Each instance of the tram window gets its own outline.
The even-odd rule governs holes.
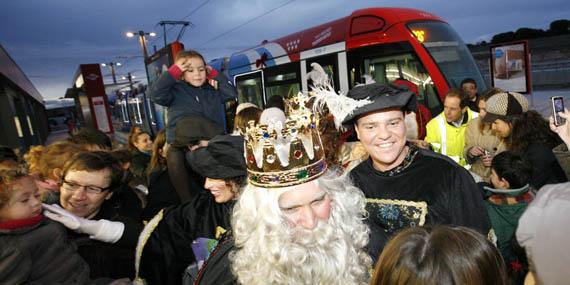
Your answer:
[[[418,101],[429,109],[434,114],[440,113],[442,109],[440,101],[433,82],[431,78],[420,61],[409,52],[404,54],[364,58],[363,62],[364,74],[369,74],[378,83],[387,84],[399,79],[404,79],[416,85],[418,90]]]
[[[238,103],[250,102],[260,107],[264,107],[263,94],[263,86],[262,75],[263,74],[259,73],[252,74],[241,76],[236,77],[236,88],[238,92]]]
[[[269,98],[274,95],[278,95],[285,98],[289,98],[296,94],[300,91],[300,85],[298,81],[297,73],[291,72],[292,73],[279,74],[267,77],[266,88],[266,97]]]
[[[312,69],[311,64],[314,62],[318,63],[324,70],[331,81],[331,85],[333,89],[338,91],[336,86],[339,86],[338,80],[338,76],[336,71],[337,67],[337,53],[334,54],[316,58],[312,58],[307,61],[307,72],[310,72]],[[309,90],[312,85],[311,79],[307,81],[309,88]]]
[[[475,62],[470,52],[458,34],[447,24],[439,22],[417,22],[408,24],[408,28],[423,45],[431,55],[446,79],[450,87],[459,88],[462,80],[466,78],[473,78],[477,83],[479,93],[485,91],[487,87]]]

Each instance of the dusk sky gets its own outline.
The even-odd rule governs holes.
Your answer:
[[[547,29],[550,22],[559,19],[570,19],[570,5],[567,0],[502,0],[410,1],[402,0],[398,1],[268,0],[200,0],[196,1],[168,0],[159,1],[143,0],[124,0],[120,1],[100,0],[27,0],[5,1],[0,6],[0,43],[28,76],[45,99],[63,97],[66,89],[72,86],[72,79],[79,65],[84,63],[119,62],[124,64],[116,70],[119,76],[131,71],[137,78],[145,78],[145,74],[140,46],[135,38],[126,38],[124,32],[142,30],[162,35],[162,28],[156,24],[162,20],[184,20],[192,22],[193,27],[187,29],[182,40],[186,48],[197,49],[209,60],[254,46],[266,39],[271,40],[310,27],[349,15],[354,10],[369,7],[407,7],[428,11],[445,19],[468,44],[490,39],[492,35],[525,27]],[[148,40],[151,53],[154,45],[159,49],[163,46],[163,37]],[[169,43],[178,34],[179,26],[167,33]],[[102,68],[106,82],[111,82],[109,69]]]

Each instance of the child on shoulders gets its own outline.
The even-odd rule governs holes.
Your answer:
[[[237,99],[237,92],[235,88],[223,73],[217,71],[211,67],[206,65],[204,58],[201,54],[193,50],[179,52],[176,56],[175,63],[154,82],[149,88],[148,92],[152,101],[160,105],[167,107],[166,136],[167,143],[171,144],[174,140],[174,133],[177,122],[184,117],[193,116],[199,116],[204,117],[224,127],[224,119],[225,115],[223,105],[227,101]]]

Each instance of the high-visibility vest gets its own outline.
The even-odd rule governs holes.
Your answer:
[[[464,167],[467,163],[463,155],[463,150],[465,143],[464,137],[467,126],[467,123],[478,116],[479,114],[468,109],[468,121],[460,127],[455,127],[448,124],[443,112],[429,122],[427,126],[427,133],[426,140],[431,144],[435,151],[440,153],[449,157]],[[448,128],[453,128],[457,130],[456,135],[463,136],[463,138],[458,138],[454,140],[455,144],[462,144],[453,146],[454,152],[449,153],[449,148],[448,133],[447,135]],[[430,141],[435,131],[439,132],[439,140],[435,141]]]

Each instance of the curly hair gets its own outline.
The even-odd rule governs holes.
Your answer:
[[[320,223],[314,230],[306,230],[312,238],[299,241],[293,240],[295,229],[290,228],[278,204],[279,196],[294,187],[266,189],[247,184],[234,208],[232,219],[232,227],[236,248],[230,255],[232,269],[240,284],[367,284],[369,277],[368,269],[372,260],[364,250],[368,242],[369,228],[362,222],[366,215],[364,194],[352,184],[347,176],[341,176],[338,172],[329,170],[324,176],[314,181],[331,197],[331,212],[328,222]]]
[[[27,170],[21,165],[19,165],[8,169],[4,169],[0,170],[0,209],[4,207],[10,200],[12,196],[13,192],[13,186],[17,180],[28,176]]]
[[[86,150],[85,146],[65,141],[62,141],[51,144],[47,147],[39,146],[35,146],[30,149],[27,154],[24,155],[24,160],[28,163],[29,171],[32,173],[38,173],[41,179],[51,179],[55,180],[60,179],[54,173],[54,169],[63,169],[64,164],[75,154]]]
[[[517,152],[525,152],[530,144],[541,144],[546,146],[551,149],[561,143],[561,141],[557,135],[550,130],[548,121],[541,116],[536,110],[530,110],[520,115],[515,117],[509,122],[511,126],[511,132],[509,136],[505,141],[508,149]]]

